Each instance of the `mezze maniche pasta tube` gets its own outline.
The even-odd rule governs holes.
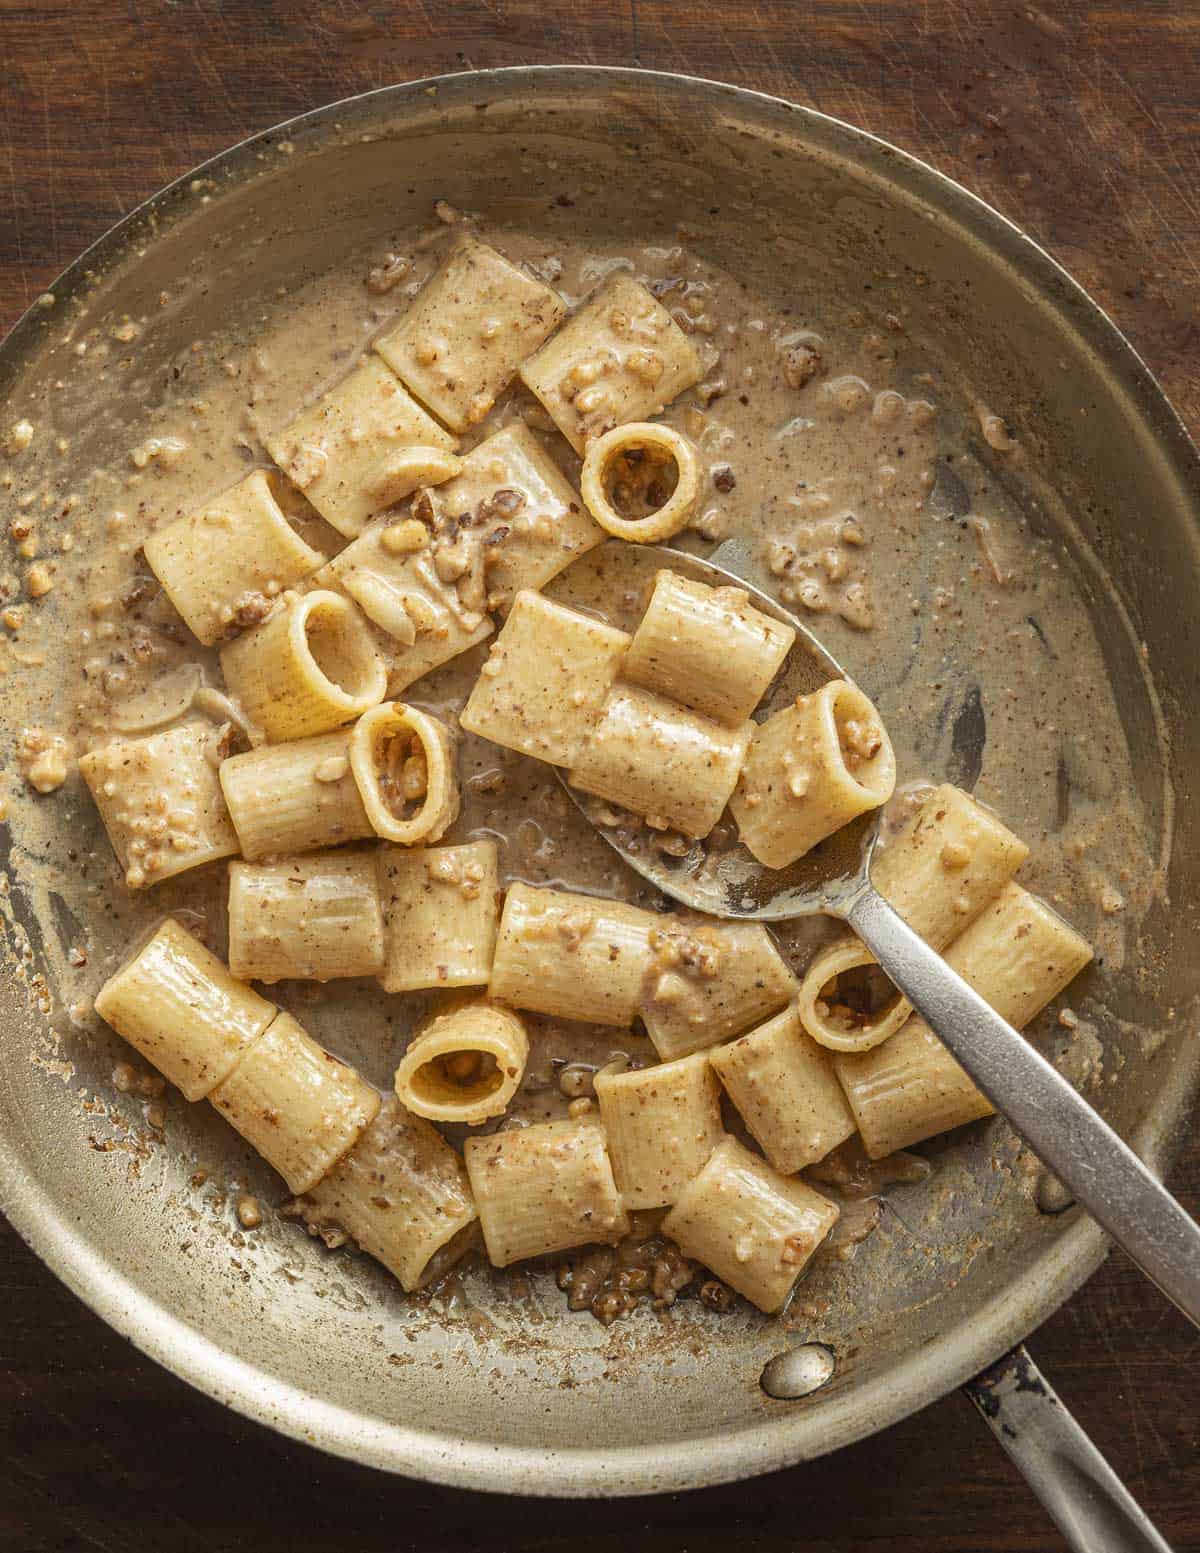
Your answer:
[[[1028,847],[994,815],[961,790],[946,784],[935,788],[903,830],[876,854],[871,871],[873,884],[916,932],[934,949],[943,950],[993,900],[1028,855]],[[870,979],[890,987],[868,950],[854,934],[837,939],[816,955],[802,979],[798,1002],[800,1018],[812,1038],[833,1051],[865,1051],[899,1031],[912,1007],[894,991],[875,1007],[859,1007],[846,989],[853,972],[868,971]]]
[[[865,1054],[834,1054],[834,1064],[869,1156],[879,1158],[993,1112],[991,1105],[919,1015],[913,1014],[895,1036]],[[1090,945],[1043,902],[1011,881],[947,951],[945,961],[1009,1023],[1023,1029],[1093,957]]]
[[[772,868],[786,867],[857,816],[886,803],[895,786],[895,758],[888,735],[871,701],[856,687],[843,680],[834,680],[757,725],[730,805],[742,841],[759,861]]]
[[[703,1264],[760,1309],[770,1314],[783,1307],[796,1281],[840,1216],[836,1205],[797,1177],[785,1177],[733,1138],[726,1138],[714,1151],[700,1172],[685,1188],[663,1222],[663,1232],[676,1242],[682,1252]]]
[[[436,1014],[416,1031],[395,1074],[396,1093],[409,1111],[435,1121],[477,1124],[504,1113],[514,1096],[524,1073],[530,1043],[524,1023],[516,1013],[481,1000],[473,1000]]]

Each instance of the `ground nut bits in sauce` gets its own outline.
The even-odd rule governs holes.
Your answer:
[[[102,835],[75,824],[86,803],[75,762],[111,739],[155,736],[193,718],[209,724],[216,761],[262,739],[165,596],[141,552],[147,538],[270,462],[265,446],[366,360],[391,333],[464,229],[563,300],[570,320],[598,299],[599,333],[565,352],[552,332],[507,389],[486,384],[458,401],[461,437],[414,413],[422,437],[375,459],[365,499],[377,557],[336,583],[369,616],[402,699],[453,727],[481,673],[488,630],[499,629],[521,586],[545,586],[555,601],[632,632],[646,601],[585,560],[551,583],[560,530],[501,465],[470,466],[472,451],[506,429],[530,440],[576,497],[585,441],[626,419],[662,421],[696,448],[701,493],[678,545],[701,554],[734,539],[750,575],[811,623],[873,701],[895,746],[900,783],[890,819],[943,779],[971,787],[1034,847],[1021,878],[1096,940],[1106,974],[1134,964],[1140,922],[1160,886],[1157,859],[1104,664],[1073,572],[1002,488],[995,471],[1028,468],[1032,443],[1020,414],[989,385],[959,383],[917,339],[854,299],[823,293],[762,295],[704,258],[705,244],[663,226],[637,244],[590,236],[583,197],[521,229],[529,201],[467,220],[443,202],[423,228],[396,233],[353,267],[263,299],[253,337],[214,328],[162,372],[151,319],[72,323],[60,354],[64,393],[88,404],[96,472],[74,475],[42,405],[6,404],[3,420],[10,553],[0,568],[0,663],[13,880],[52,922],[51,891],[89,931],[88,948],[48,945],[68,1004],[83,1011],[131,940],[166,914],[179,914],[224,954],[224,866],[217,860],[152,885],[177,821],[148,810],[130,884]],[[484,868],[453,851],[481,840],[496,844],[501,891],[515,880],[661,908],[586,825],[538,758],[465,732],[456,750],[462,808],[428,861],[435,882],[469,911],[493,888]],[[574,1251],[558,1273],[572,1308],[641,1321],[730,1309],[736,1296],[661,1237],[657,1215],[639,1215],[616,1245]],[[530,1014],[528,1065],[504,1129],[557,1120],[591,1105],[591,1075],[618,1054],[636,1068],[658,1060],[639,1017],[620,1030]],[[385,992],[357,983],[271,988],[317,1038],[383,1090],[436,991]],[[720,947],[687,926],[655,934],[649,1018],[689,1030],[722,977]],[[353,424],[285,449],[294,482],[323,495],[334,454],[351,465],[364,451]],[[805,1177],[844,1205],[876,1199],[887,1176],[830,1155]],[[392,804],[417,807],[424,777],[416,751],[397,746],[384,774]],[[278,602],[265,584],[232,599],[220,624],[235,635],[262,623]],[[660,469],[622,468],[619,498],[634,513],[661,506]],[[230,1200],[247,1230],[279,1199],[265,1176]],[[780,928],[785,974],[804,971],[820,933]],[[412,342],[412,385],[442,373],[441,349],[429,331]],[[876,1218],[846,1211],[828,1247],[849,1256]],[[873,759],[875,730],[850,718],[842,729],[848,763]],[[114,405],[111,340],[146,371]],[[349,760],[331,752],[311,772],[317,788],[346,782]],[[564,915],[554,931],[584,956],[590,918]],[[310,542],[333,557],[346,537],[314,519]],[[575,551],[588,549],[587,513],[567,503]],[[415,646],[433,668],[408,682],[396,667]],[[891,1178],[918,1187],[927,1163],[905,1157]],[[662,828],[652,845],[686,852],[682,834]],[[535,551],[536,583],[522,581],[517,558]],[[467,651],[443,664],[438,644],[471,640]],[[483,354],[494,341],[483,316],[471,347]],[[335,1224],[321,1227],[331,1246],[347,1238]]]

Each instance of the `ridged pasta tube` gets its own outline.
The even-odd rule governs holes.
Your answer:
[[[407,1113],[394,1096],[388,1096],[356,1144],[300,1201],[301,1214],[313,1230],[341,1229],[399,1280],[406,1293],[427,1286],[449,1271],[476,1240],[478,1218],[462,1159],[429,1122]]]
[[[219,784],[216,766],[217,732],[210,723],[196,721],[137,738],[116,741],[80,757],[79,768],[93,796],[129,889],[156,884],[191,868],[236,854],[239,844]]]
[[[690,837],[706,837],[720,818],[734,790],[754,725],[747,721],[734,731],[661,697],[633,686],[617,684],[610,690],[595,727],[585,739],[568,776],[571,785],[646,818],[657,829],[675,829]]]
[[[675,535],[688,524],[698,502],[701,489],[700,461],[695,446],[677,430],[657,422],[631,422],[616,427],[587,444],[581,475],[581,494],[593,518],[608,534],[631,543],[659,543]],[[629,490],[631,498],[649,509],[643,516],[623,516],[615,506],[623,490]]]
[[[469,235],[463,235],[411,303],[399,325],[376,343],[376,350],[416,396],[455,431],[463,432],[484,418],[525,359],[538,348],[565,315],[565,305],[555,291],[518,268],[496,250]]]
[[[487,985],[491,971],[497,931],[498,858],[495,842],[487,840],[455,846],[424,848],[385,847],[379,850],[385,926],[385,963],[379,984],[389,993],[424,989]]]
[[[661,920],[657,915],[617,901],[514,883],[508,887],[500,923],[490,984],[491,997],[509,1005],[559,1017],[627,1028],[639,1010],[644,982],[651,963],[651,934]]]
[[[460,717],[460,726],[468,732],[562,768],[574,764],[596,725],[630,639],[626,633],[529,591],[519,593],[478,677]]]
[[[284,978],[322,981],[379,974],[384,964],[383,927],[377,864],[374,850],[348,849],[311,854],[268,863],[231,863],[229,871],[229,955],[231,971],[240,978],[270,983]]]
[[[723,1136],[718,1085],[704,1052],[642,1069],[603,1068],[595,1077],[595,1089],[617,1186],[628,1210],[653,1209],[674,1203],[687,1183],[697,1175]]]
[[[247,1051],[267,1029],[278,1012],[274,1005],[234,978],[224,964],[173,918],[166,918],[107,981],[94,999],[97,1013],[191,1101],[203,1099],[229,1076]]]
[[[349,762],[350,731],[342,731],[255,749],[228,758],[220,765],[219,778],[243,857],[252,862],[269,857],[287,857],[321,847],[329,847],[369,837],[374,833]]]
[[[913,1014],[898,1033],[885,1043],[863,1054],[834,1054],[834,1064],[868,1154],[878,1159],[929,1137],[991,1114],[993,1107],[919,1015]],[[946,951],[945,961],[1010,1024],[1021,1030],[1056,996],[1092,958],[1092,947],[1046,904],[1011,881]]]
[[[659,916],[652,921],[649,960],[639,1008],[647,1031],[661,1059],[668,1060],[708,1048],[745,1031],[788,1004],[795,997],[796,981],[764,925],[756,922],[718,922],[700,917],[672,919]]]
[[[351,768],[368,817],[376,834],[401,846],[437,842],[459,814],[460,792],[455,760],[455,741],[451,730],[436,717],[395,701],[365,711],[352,728],[349,747]]]
[[[380,1109],[380,1096],[350,1067],[316,1044],[291,1015],[281,1011],[224,1081],[208,1094],[209,1101],[285,1180],[294,1195],[307,1193],[353,1146]]]
[[[299,739],[339,727],[382,700],[388,683],[385,665],[364,619],[347,598],[324,589],[290,597],[261,625],[239,637],[221,651],[221,667],[230,693],[235,696],[249,721],[260,729],[269,743]]]
[[[443,457],[455,450],[455,438],[426,413],[382,360],[372,355],[265,442],[269,453],[316,509],[341,535],[355,537],[369,518],[423,484],[450,477],[457,471],[457,461]],[[410,465],[409,480],[398,480],[397,459]],[[421,450],[421,474],[411,469],[413,451]],[[443,455],[440,470],[435,460]]]
[[[831,1057],[806,1034],[793,1005],[769,1021],[730,1043],[712,1048],[706,1055],[745,1125],[772,1165],[783,1175],[790,1175],[821,1159],[853,1134],[857,1126],[835,1073]]]
[[[626,680],[671,699],[697,713],[736,729],[745,723],[776,675],[795,641],[795,629],[753,607],[745,590],[731,586],[714,588],[664,570],[657,573],[651,599],[634,634],[621,670]]]
[[[414,1034],[394,1077],[397,1096],[408,1110],[434,1121],[476,1124],[504,1113],[521,1083],[530,1046],[524,1023],[513,1011],[474,1001],[436,1015]]]
[[[784,1306],[796,1281],[840,1216],[838,1207],[797,1177],[786,1178],[734,1139],[726,1138],[714,1151],[702,1171],[687,1185],[661,1227],[685,1255],[697,1260],[764,1312],[772,1313]]]
[[[259,602],[295,585],[325,562],[325,555],[305,541],[289,520],[284,478],[275,471],[256,470],[218,497],[151,534],[144,543],[144,555],[171,602],[194,635],[205,645],[211,645],[238,629],[239,607],[249,602]]]
[[[872,870],[872,883],[932,948],[942,951],[993,900],[1028,855],[1028,847],[997,818],[962,791],[948,784],[936,787],[907,826],[876,855]],[[911,1005],[896,993],[871,1011],[858,1008],[845,996],[843,978],[877,963],[858,938],[852,935],[835,941],[817,954],[802,979],[798,1003],[800,1018],[811,1037],[832,1050],[851,1052],[868,1050],[896,1034],[911,1012]]]
[[[629,1221],[616,1186],[602,1128],[595,1121],[584,1118],[554,1121],[466,1140],[464,1157],[481,1224],[488,1257],[495,1267],[591,1243],[615,1243],[629,1231]]]
[[[895,758],[888,735],[871,701],[856,687],[843,680],[834,680],[757,726],[730,806],[744,844],[765,866],[782,869],[857,816],[882,805],[891,797],[895,783]]]
[[[521,379],[542,404],[577,453],[582,454],[588,440],[628,421],[643,421],[656,414],[701,377],[704,370],[695,348],[664,307],[639,282],[620,272],[601,285],[521,369]]]

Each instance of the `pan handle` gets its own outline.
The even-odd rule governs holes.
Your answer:
[[[1022,1344],[962,1387],[1076,1553],[1172,1553],[1167,1544],[1038,1369]]]

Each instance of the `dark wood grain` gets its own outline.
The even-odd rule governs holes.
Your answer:
[[[990,0],[887,0],[687,4],[674,0],[374,0],[312,0],[303,6],[240,0],[103,0],[67,5],[0,0],[0,322],[8,323],[86,243],[158,186],[239,137],[338,96],[429,73],[523,62],[633,63],[714,76],[785,95],[876,131],[958,177],[1050,247],[1113,313],[1165,384],[1194,433],[1200,429],[1200,7],[1158,0],[1030,6]],[[0,1549],[32,1553],[344,1550],[587,1550],[621,1546],[664,1553],[885,1548],[901,1553],[1056,1549],[1060,1540],[961,1398],[952,1397],[883,1435],[830,1459],[752,1484],[677,1497],[591,1506],[528,1505],[397,1482],[302,1450],[198,1397],[108,1332],[0,1225]],[[1200,1339],[1118,1256],[1033,1339],[1036,1357],[1177,1549],[1200,1548],[1200,1435],[1196,1405]],[[1200,1195],[1200,1145],[1183,1162],[1174,1183],[1194,1212]]]

